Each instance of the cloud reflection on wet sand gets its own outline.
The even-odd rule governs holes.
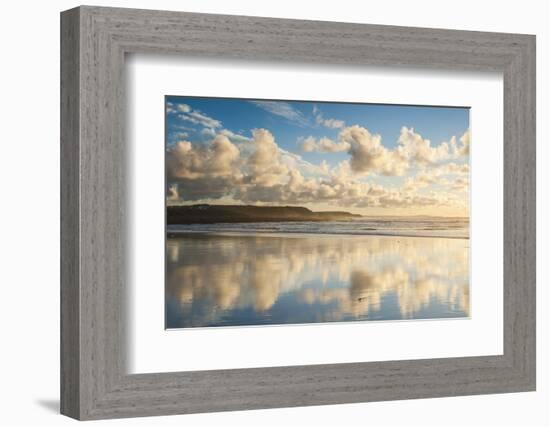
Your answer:
[[[167,328],[206,326],[301,323],[376,319],[380,320],[426,318],[459,317],[469,316],[469,286],[468,239],[384,237],[373,236],[241,235],[191,234],[167,239]]]

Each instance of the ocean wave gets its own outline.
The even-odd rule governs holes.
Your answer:
[[[249,233],[302,234],[340,235],[369,235],[415,237],[469,238],[469,224],[467,220],[447,219],[440,219],[436,221],[418,220],[398,220],[386,221],[366,220],[335,222],[289,222],[227,223],[205,224],[173,225],[167,225],[168,234],[189,233]]]

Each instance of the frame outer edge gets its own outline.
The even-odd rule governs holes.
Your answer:
[[[514,255],[510,268],[513,285],[509,297],[512,305],[504,310],[511,314],[504,323],[514,330],[505,337],[509,344],[502,367],[502,358],[489,359],[470,374],[448,371],[449,376],[472,380],[449,387],[440,386],[443,394],[433,393],[429,385],[411,378],[408,391],[389,386],[400,370],[406,376],[407,368],[385,368],[383,379],[366,374],[363,379],[377,383],[368,386],[343,384],[335,370],[334,382],[320,390],[312,390],[309,383],[302,388],[306,395],[291,404],[279,396],[274,399],[269,392],[254,396],[250,384],[260,391],[268,379],[255,374],[253,378],[235,382],[233,377],[239,373],[221,371],[201,374],[172,375],[173,385],[162,375],[151,374],[121,378],[117,375],[124,364],[116,338],[121,331],[111,329],[121,317],[112,312],[120,295],[116,268],[104,269],[100,263],[105,255],[121,249],[104,245],[118,235],[106,235],[121,217],[114,199],[97,195],[114,181],[123,182],[111,167],[121,153],[113,145],[121,138],[117,125],[106,129],[97,123],[111,123],[109,113],[116,113],[119,106],[110,89],[119,90],[121,68],[112,69],[124,47],[116,44],[137,36],[143,46],[149,36],[159,38],[150,49],[174,53],[179,47],[164,49],[163,40],[168,36],[178,35],[184,25],[196,25],[202,31],[206,17],[215,23],[221,15],[212,15],[82,6],[62,13],[61,120],[61,232],[61,315],[61,413],[79,419],[96,419],[297,406],[533,390],[535,385],[535,335],[534,328],[535,274],[532,270],[535,264],[534,160],[535,156],[535,52],[533,36],[390,27],[365,26],[385,36],[384,31],[392,30],[390,41],[394,41],[393,31],[405,31],[431,38],[428,44],[442,45],[459,42],[466,33],[470,41],[491,54],[491,58],[483,61],[479,69],[506,69],[510,72],[509,89],[511,95],[504,119],[513,112],[509,126],[504,126],[515,146],[511,150],[513,176],[509,183],[511,239]],[[233,16],[241,21],[289,24],[291,20]],[[227,401],[227,395],[211,390],[214,383],[236,397]],[[434,49],[415,62],[429,61],[439,53]],[[112,211],[117,207],[116,218],[107,219],[103,210]],[[192,387],[181,387],[184,381],[194,380]],[[116,283],[115,289],[105,289],[105,283]],[[352,25],[356,33],[363,24],[343,24]],[[266,368],[265,374],[284,371]],[[410,367],[429,362],[409,362]],[[298,382],[294,395],[304,385]],[[290,55],[292,51],[279,53],[275,56]],[[493,44],[499,53],[494,55],[491,51]],[[320,26],[335,26],[329,23],[316,23]],[[197,393],[206,393],[211,399],[206,399]],[[116,159],[103,156],[115,153]],[[448,60],[436,67],[448,66]],[[309,374],[318,369],[308,367]],[[286,372],[293,375],[295,368]]]
[[[522,190],[524,194],[523,226],[522,233],[525,240],[525,249],[523,254],[524,282],[522,301],[524,308],[523,316],[525,348],[523,349],[525,382],[527,390],[536,391],[536,240],[536,106],[536,36],[526,36],[526,41],[521,58],[523,67],[517,78],[524,84],[522,84],[524,92],[523,97],[524,102],[521,104],[523,121],[520,126],[519,132],[523,135],[519,142],[524,144],[522,163],[520,164],[521,172],[524,176]]]
[[[504,110],[504,151],[504,229],[509,231],[504,234],[504,313],[504,354],[511,361],[511,379],[516,385],[517,391],[536,391],[536,119],[536,67],[535,36],[523,36],[522,43],[504,73],[504,95],[505,99]]]
[[[527,328],[532,332],[529,334],[531,353],[528,359],[527,369],[530,388],[533,392],[537,390],[537,380],[536,376],[537,370],[537,341],[536,312],[537,308],[536,299],[537,288],[536,283],[536,269],[537,247],[536,220],[537,212],[536,205],[537,201],[536,196],[536,132],[536,107],[537,103],[536,86],[536,35],[529,36],[528,52],[529,56],[528,83],[529,87],[528,92],[528,103],[529,113],[527,118],[528,122],[528,138],[530,142],[531,150],[531,157],[530,184],[532,192],[531,197],[531,204],[529,208],[532,212],[529,224],[529,231],[532,235],[531,249],[532,263],[532,276],[528,286],[529,286],[531,293],[529,300],[529,305],[532,309],[530,312],[530,322]]]
[[[61,79],[60,92],[61,101],[60,116],[61,120],[60,139],[60,161],[61,171],[60,178],[61,194],[60,219],[61,241],[60,272],[61,282],[60,305],[61,316],[60,363],[60,413],[80,420],[81,412],[80,355],[80,241],[79,231],[80,225],[79,205],[80,169],[79,149],[80,145],[80,10],[76,8],[60,13],[61,29],[60,38],[61,54],[60,75]]]

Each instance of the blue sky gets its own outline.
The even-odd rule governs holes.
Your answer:
[[[306,159],[313,161],[325,160],[331,164],[335,164],[346,157],[344,153],[337,153],[333,156],[324,156],[318,153],[302,153],[299,144],[299,138],[310,136],[336,138],[339,129],[329,128],[317,123],[313,110],[316,106],[321,112],[323,117],[341,120],[350,125],[355,124],[368,128],[371,132],[381,135],[383,144],[389,148],[396,147],[401,126],[412,127],[417,132],[434,143],[448,141],[452,136],[462,134],[469,126],[469,108],[466,108],[343,103],[319,102],[282,101],[300,114],[294,120],[275,114],[255,105],[252,100],[236,99],[168,96],[166,100],[175,104],[184,103],[220,121],[223,127],[244,136],[250,137],[252,128],[268,128],[276,137],[277,143],[282,149],[300,154]],[[175,113],[167,116],[167,126],[168,144],[177,141],[178,126],[182,125],[194,129],[190,133],[190,141],[205,141],[209,138],[200,133],[204,126],[181,120]]]
[[[435,174],[448,184],[453,177],[452,173],[441,174],[445,165],[469,165],[469,108],[320,102],[257,100],[166,96],[166,141],[168,154],[175,153],[178,142],[185,141],[198,151],[189,153],[199,159],[203,157],[211,163],[216,155],[211,144],[216,135],[224,135],[240,154],[232,160],[240,166],[232,172],[242,173],[243,181],[233,184],[240,188],[246,184],[250,190],[250,164],[246,158],[257,150],[267,149],[263,139],[253,136],[253,129],[266,129],[277,147],[271,154],[288,167],[277,180],[272,180],[270,189],[282,194],[282,189],[273,185],[283,186],[289,182],[292,167],[297,167],[305,178],[316,179],[320,184],[334,185],[335,176],[346,170],[347,179],[401,191],[408,201],[401,206],[396,201],[393,207],[415,206],[410,190],[405,196],[405,184],[421,174]],[[177,186],[179,203],[186,202],[185,189],[191,185],[195,190],[199,180],[209,174],[210,182],[214,176],[229,172],[209,172],[205,170],[200,178],[195,170],[192,180],[187,170],[168,174],[169,185]],[[238,201],[230,191],[221,197],[218,192],[213,200],[206,192],[204,200],[267,204],[270,197],[250,198],[251,191],[244,199]],[[419,195],[450,190],[446,186],[436,182],[416,188]],[[323,201],[315,204],[324,209],[338,202],[319,194]],[[370,203],[364,198],[359,202],[346,201],[352,208],[363,209]],[[299,201],[287,195],[270,201],[277,204]],[[379,212],[385,204],[371,198],[370,209]],[[253,188],[265,194],[268,188]],[[322,165],[323,172],[313,172]],[[467,143],[460,140],[468,135]],[[312,183],[305,187],[314,190]]]

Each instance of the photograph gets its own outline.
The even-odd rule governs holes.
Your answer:
[[[355,321],[468,318],[470,314],[469,245],[469,178],[470,128],[468,107],[406,105],[174,96],[165,96],[166,247],[165,324],[166,329],[202,327],[302,324]]]
[[[8,6],[8,49],[16,53],[6,70],[8,125],[5,184],[8,191],[4,238],[9,255],[6,305],[6,334],[14,341],[7,359],[8,425],[58,425],[79,420],[112,420],[113,424],[138,425],[149,416],[164,425],[196,421],[204,426],[313,424],[320,427],[366,418],[373,423],[433,426],[471,423],[472,414],[489,414],[492,424],[505,427],[545,418],[550,387],[541,387],[539,326],[550,311],[540,309],[541,243],[544,225],[539,182],[548,182],[539,131],[541,79],[550,75],[544,56],[550,31],[541,7],[527,4],[479,7],[478,1],[450,10],[414,3],[315,2],[315,8],[304,2],[245,3],[206,0],[197,5],[142,3],[137,10],[119,2],[108,6],[62,5],[58,17],[49,2]],[[29,100],[45,101],[48,106],[30,119]],[[28,126],[43,130],[40,138],[21,139]],[[28,78],[36,64],[40,64],[40,78]],[[42,351],[36,363],[20,356],[33,354]],[[25,340],[21,331],[37,330],[37,335]],[[22,159],[21,153],[30,146],[32,154]]]

